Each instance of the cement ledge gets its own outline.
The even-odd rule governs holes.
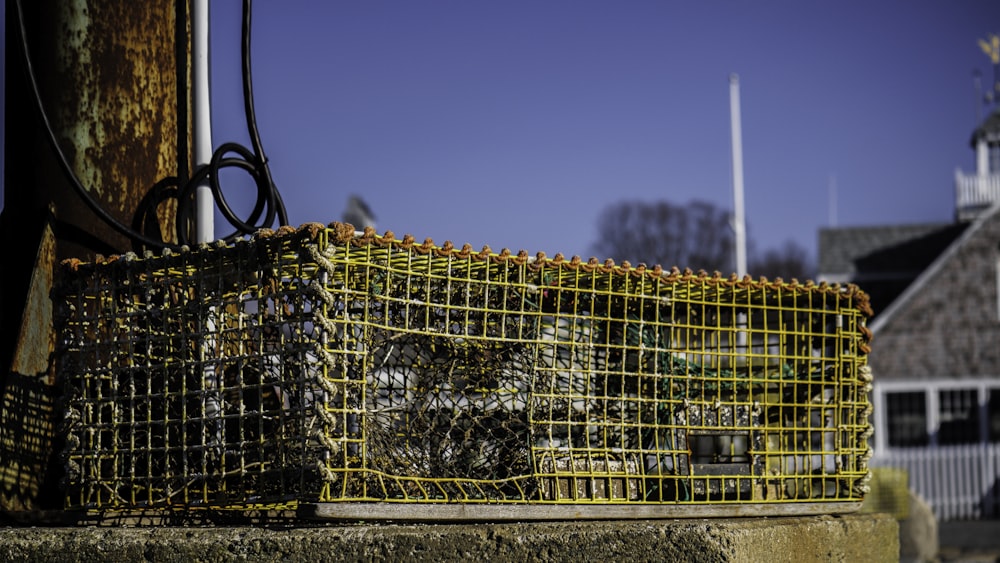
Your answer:
[[[442,561],[495,560],[546,561],[614,560],[803,562],[808,561],[898,561],[899,553],[897,521],[885,514],[852,514],[835,516],[669,520],[597,521],[473,524],[378,525],[366,523],[300,527],[285,526],[181,527],[134,528],[126,527],[33,527],[15,526],[0,528],[0,561],[116,561],[209,562],[243,560],[299,562],[373,560]]]

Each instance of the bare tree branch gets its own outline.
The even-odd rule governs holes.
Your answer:
[[[813,278],[815,274],[815,267],[809,259],[807,250],[793,240],[787,240],[780,249],[771,249],[763,253],[761,257],[752,261],[750,269],[755,276],[763,276],[773,279],[779,277],[787,281],[793,279],[804,280]]]
[[[660,264],[666,267],[674,266],[725,272],[732,270],[733,235],[729,226],[729,213],[707,202],[693,201],[683,207],[666,201],[649,202],[624,201],[607,206],[598,217],[599,239],[593,247],[594,252],[618,261],[627,260],[634,263]]]
[[[665,267],[675,266],[726,274],[734,271],[734,240],[729,211],[708,202],[694,200],[683,206],[664,201],[647,202],[631,200],[619,202],[606,207],[598,217],[598,240],[591,248],[601,258],[611,257],[617,262],[627,260],[633,263],[659,264]],[[755,277],[808,279],[815,274],[806,249],[790,239],[779,249],[768,250],[758,257],[753,250],[753,242],[749,242],[751,257],[749,271]]]

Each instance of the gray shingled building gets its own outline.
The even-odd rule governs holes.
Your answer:
[[[1000,107],[973,132],[972,145],[977,155],[976,173],[956,172],[956,221],[950,224],[888,225],[822,229],[819,234],[819,278],[824,281],[857,284],[871,295],[875,316],[869,325],[875,335],[870,360],[876,383],[873,398],[875,408],[874,465],[905,467],[909,472],[910,486],[929,502],[940,519],[1000,517]]]

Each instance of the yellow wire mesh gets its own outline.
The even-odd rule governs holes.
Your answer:
[[[368,233],[357,237],[345,224],[263,233],[252,241],[142,259],[133,256],[67,268],[61,349],[61,375],[68,388],[66,438],[67,508],[108,509],[302,502],[616,503],[855,502],[866,492],[869,430],[867,298],[858,288],[731,278],[608,263],[455,248]]]

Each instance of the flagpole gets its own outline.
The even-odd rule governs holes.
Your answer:
[[[739,77],[734,72],[730,77],[730,98],[731,122],[734,214],[732,226],[735,237],[735,265],[736,273],[740,278],[747,274],[746,237],[744,203],[743,164],[740,104]]]

